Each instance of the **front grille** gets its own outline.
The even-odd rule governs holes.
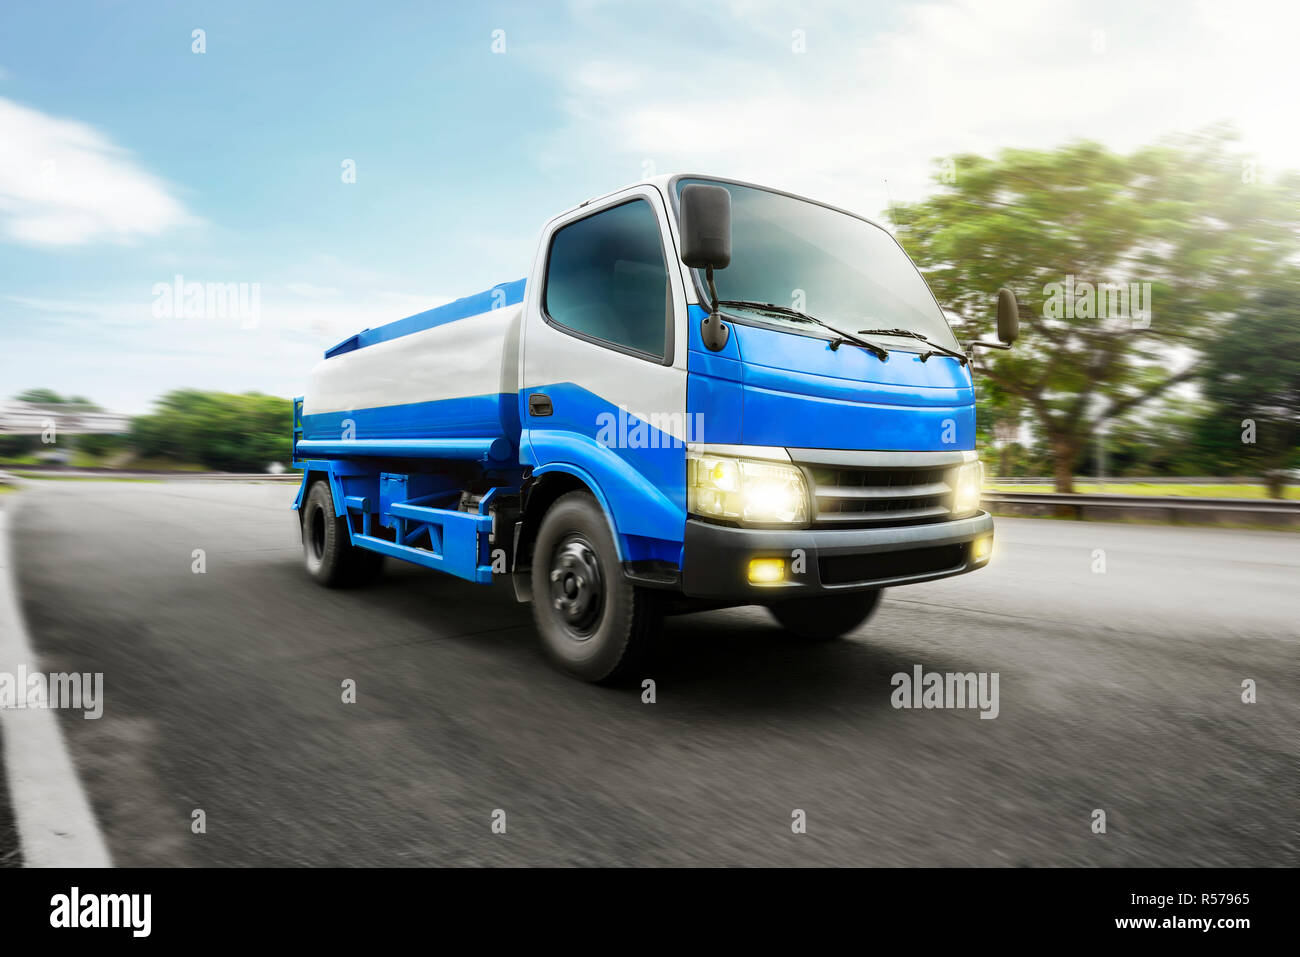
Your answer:
[[[819,561],[819,569],[822,583],[828,585],[859,583],[914,577],[956,569],[966,563],[969,545],[965,542],[957,544],[911,549],[901,551],[824,557]]]
[[[917,524],[947,520],[950,516],[955,475],[955,466],[901,467],[879,467],[804,465],[812,480],[815,503],[814,525],[840,527]]]

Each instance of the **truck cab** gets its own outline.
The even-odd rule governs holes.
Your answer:
[[[322,399],[295,406],[295,459],[305,470],[298,502],[309,571],[375,565],[353,549],[411,560],[480,582],[509,574],[519,599],[532,602],[545,651],[561,667],[591,681],[631,674],[665,613],[742,604],[765,604],[784,628],[807,639],[836,638],[870,617],[884,588],[965,573],[989,561],[994,522],[980,507],[981,471],[975,447],[975,397],[968,358],[919,272],[889,233],[866,218],[808,199],[747,183],[697,175],[674,175],[643,182],[570,208],[546,223],[526,279],[345,340],[312,373]],[[999,298],[999,328],[1004,349],[1015,336],[1014,296]],[[351,438],[332,435],[350,420]]]

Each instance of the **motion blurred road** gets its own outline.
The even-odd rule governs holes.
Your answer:
[[[810,646],[782,633],[758,607],[671,618],[647,676],[656,682],[657,702],[643,703],[641,689],[591,687],[551,671],[538,654],[529,607],[516,604],[507,585],[481,588],[392,561],[382,582],[364,591],[323,591],[301,570],[290,484],[36,482],[11,500],[23,606],[42,669],[105,673],[105,716],[96,722],[62,711],[61,724],[117,865],[755,864],[760,865],[1298,865],[1300,538],[1292,533],[1000,519],[993,566],[967,577],[891,590],[875,619],[846,641]],[[1000,673],[1000,716],[982,721],[977,711],[895,710],[890,676],[919,664],[928,671]],[[1257,682],[1258,704],[1242,703],[1242,680]],[[807,834],[791,833],[793,810],[806,811]],[[356,680],[357,703],[341,702],[343,680]],[[1091,832],[1093,809],[1106,811],[1106,834]],[[207,833],[191,833],[193,810],[206,812]],[[505,811],[506,834],[491,831],[495,810]],[[206,573],[193,573],[195,549],[204,550]]]

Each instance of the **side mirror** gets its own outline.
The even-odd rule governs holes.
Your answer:
[[[1003,350],[1009,350],[1018,337],[1019,321],[1019,306],[1015,295],[1009,288],[1005,287],[999,290],[997,297],[997,316],[996,320],[999,342],[983,341],[974,341],[969,343],[966,352],[972,356],[975,347]]]
[[[731,199],[729,191],[723,187],[698,184],[684,186],[680,199],[680,229],[682,245],[681,260],[690,268],[725,268],[731,261]]]
[[[692,184],[684,187],[681,194],[679,223],[682,249],[681,260],[690,268],[704,268],[711,301],[711,313],[702,321],[700,330],[703,343],[712,351],[720,351],[728,341],[729,331],[718,315],[718,298],[712,270],[725,268],[731,261],[731,195],[725,187],[700,184]]]
[[[1019,308],[1015,293],[1005,287],[999,290],[997,300],[997,333],[1000,340],[1009,345],[1015,342],[1018,337],[1019,321]]]

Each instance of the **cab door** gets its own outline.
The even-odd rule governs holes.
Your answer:
[[[545,227],[526,295],[521,370],[521,459],[539,475],[558,470],[578,476],[591,487],[612,523],[623,561],[666,561],[678,566],[685,522],[685,446],[699,439],[686,414],[686,296],[663,197],[656,187],[648,185],[630,188],[562,215]]]

